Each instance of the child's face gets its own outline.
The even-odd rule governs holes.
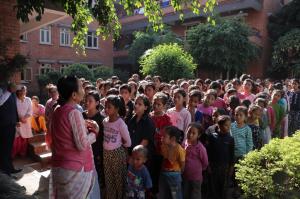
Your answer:
[[[185,101],[184,97],[180,94],[179,93],[175,93],[173,99],[176,107],[177,106],[183,106],[184,101]]]
[[[199,98],[194,96],[195,97],[191,97],[189,100],[189,106],[194,107],[196,108],[199,103],[200,103]]]
[[[148,107],[146,106],[145,105],[142,99],[138,98],[137,98],[135,102],[135,113],[138,115],[143,115],[145,111],[146,111]]]
[[[126,89],[122,89],[120,90],[120,94],[126,102],[127,101],[130,99],[130,95],[131,93]]]
[[[211,106],[215,101],[215,96],[210,94],[211,95],[206,95],[204,99],[204,103],[208,106]]]
[[[220,115],[218,111],[214,111],[212,115],[213,122],[216,123],[219,116]]]
[[[235,113],[235,119],[238,124],[242,124],[245,123],[246,117],[247,116],[243,113],[245,112],[239,111]]]
[[[281,98],[281,93],[279,92],[274,92],[272,95],[272,101],[274,102],[278,102]]]
[[[145,95],[150,99],[152,99],[155,93],[155,91],[152,86],[147,86],[145,89]]]
[[[230,120],[226,120],[226,122],[221,126],[219,126],[220,132],[224,134],[228,133],[229,132],[230,132],[231,125],[231,121]]]
[[[116,115],[118,114],[118,110],[115,106],[110,103],[111,102],[106,101],[105,104],[105,113],[107,116],[111,116]]]
[[[197,142],[200,136],[200,135],[197,128],[193,127],[189,127],[188,130],[187,136],[188,142],[193,143]]]
[[[140,152],[133,152],[132,155],[132,161],[133,167],[137,170],[141,168],[146,161],[146,157],[144,157],[144,154]]]
[[[158,88],[159,88],[159,87],[161,83],[159,79],[158,78],[154,78],[155,87]]]
[[[292,81],[292,87],[294,90],[298,90],[299,89],[299,85],[296,81]]]
[[[163,137],[162,138],[162,142],[167,145],[170,145],[172,142],[172,140],[170,136],[168,135],[170,134],[164,133]]]
[[[153,105],[153,109],[154,113],[161,113],[165,110],[165,106],[162,102],[162,100],[158,99],[154,99]]]
[[[252,113],[250,114],[252,118],[252,119],[256,120],[261,118],[261,110],[259,109],[255,109],[257,110],[252,111]]]
[[[252,88],[252,86],[251,82],[247,81],[246,80],[243,84],[243,88],[245,92],[250,92]]]
[[[88,110],[92,110],[96,109],[96,108],[99,104],[99,102],[96,102],[95,98],[89,95],[86,97],[86,102],[85,100],[87,110],[90,111]]]

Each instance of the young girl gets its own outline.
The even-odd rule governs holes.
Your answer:
[[[184,169],[185,159],[185,150],[181,147],[180,142],[181,144],[185,133],[178,128],[174,126],[169,126],[164,129],[164,133],[162,149],[161,153],[164,159],[163,158],[162,170],[160,175],[159,186],[159,191],[158,198],[161,199],[173,198],[176,199],[182,199],[182,192],[181,183],[182,181],[181,174]]]
[[[184,199],[201,199],[201,186],[203,179],[202,175],[202,171],[206,169],[208,165],[208,160],[207,153],[205,148],[200,141],[200,138],[203,133],[203,129],[201,125],[197,123],[191,123],[187,131],[187,140],[185,143],[186,156],[185,167],[183,174],[184,180]]]
[[[217,94],[215,90],[211,89],[209,89],[205,94],[202,104],[198,105],[198,110],[203,113],[203,126],[205,130],[210,126],[213,125],[212,117],[213,109],[212,105],[214,102],[217,96]]]
[[[248,109],[243,106],[238,106],[235,110],[235,120],[236,121],[231,124],[231,134],[234,139],[235,145],[235,158],[236,160],[240,159],[246,155],[247,153],[253,149],[253,145],[252,132],[250,128],[246,123],[247,117],[247,110]]]
[[[262,111],[261,121],[260,126],[263,137],[263,144],[268,144],[271,139],[271,134],[272,134],[270,126],[271,126],[271,121],[272,121],[271,117],[272,117],[270,112],[269,112],[267,108],[268,104],[266,100],[267,99],[262,98],[258,98],[255,100],[255,104],[261,107]]]
[[[153,122],[149,116],[149,114],[151,107],[150,102],[147,96],[143,94],[141,94],[136,98],[135,103],[135,114],[131,119],[128,124],[128,130],[129,130],[132,143],[130,150],[130,153],[134,147],[138,145],[142,145],[146,147],[148,150],[150,157],[153,153],[154,149],[154,139],[155,127]]]
[[[261,130],[259,125],[259,121],[261,121],[261,115],[262,111],[260,106],[256,105],[252,105],[249,107],[248,114],[248,118],[247,123],[248,121],[248,126],[251,128],[252,134],[253,143],[254,147],[253,149],[259,149],[262,147],[263,143],[263,137],[261,134]]]
[[[142,145],[136,145],[138,146],[134,147],[132,152],[131,159],[131,165],[130,163],[128,167],[127,178],[127,199],[144,199],[146,198],[146,194],[149,193],[150,188],[152,188],[152,181],[150,175],[146,166],[144,165],[147,160],[148,153],[147,148]]]
[[[154,173],[152,174],[153,188],[152,192],[154,193],[154,194],[158,192],[158,183],[161,166],[163,158],[162,159],[161,153],[161,149],[163,134],[163,129],[167,126],[171,126],[172,124],[170,118],[165,112],[168,99],[167,95],[161,92],[159,92],[154,95],[153,100],[153,111],[151,114],[151,118],[153,121],[155,126],[154,143],[155,147],[155,151],[153,155],[153,162],[155,162],[154,166],[153,164],[153,169]]]
[[[126,174],[127,169],[126,168],[126,151],[124,147],[131,147],[131,141],[127,126],[121,117],[124,117],[126,114],[125,104],[123,98],[115,95],[111,95],[106,98],[105,106],[105,110],[107,117],[103,120],[104,132],[104,136],[103,149],[104,147],[103,158],[105,179],[106,193],[106,199],[121,199],[125,196]]]
[[[174,90],[174,95],[173,99],[175,104],[175,107],[172,108],[167,111],[167,113],[171,119],[172,124],[177,127],[181,130],[185,132],[186,131],[188,126],[191,122],[191,115],[187,109],[185,108],[186,104],[186,92],[182,89],[179,88]]]
[[[96,139],[96,142],[92,144],[92,149],[93,151],[95,168],[97,172],[98,176],[98,180],[101,190],[104,190],[104,180],[103,159],[103,126],[102,122],[104,118],[100,113],[99,109],[100,103],[100,96],[97,91],[90,91],[90,92],[86,94],[85,105],[87,109],[86,111],[82,113],[84,119],[92,120],[96,122],[98,124],[99,128],[99,134]],[[104,197],[104,191],[101,191],[101,193]]]
[[[225,199],[227,194],[227,190],[228,180],[230,176],[230,171],[233,167],[234,153],[234,138],[230,135],[231,119],[229,116],[221,115],[218,119],[217,123],[217,127],[214,133],[209,134],[209,143],[207,148],[208,152],[210,171],[211,189],[210,198],[217,199]]]
[[[203,115],[201,111],[197,110],[197,106],[199,105],[201,101],[202,95],[201,91],[197,90],[193,90],[189,93],[189,97],[188,110],[190,112],[191,116],[191,121],[194,122],[198,122],[202,124],[203,122]]]
[[[296,133],[294,132],[300,129],[300,90],[299,88],[300,84],[299,80],[295,79],[294,78],[291,82],[292,87],[292,91],[290,94],[290,103],[289,122],[289,135]]]
[[[244,79],[243,86],[242,98],[239,99],[244,100],[248,100],[252,103],[254,101],[255,97],[255,95],[251,93],[253,82],[251,79],[246,79],[245,81]]]
[[[272,93],[271,102],[270,106],[271,105],[274,111],[275,117],[275,127],[273,131],[272,137],[278,137],[276,138],[283,137],[283,135],[281,129],[282,122],[284,117],[284,108],[278,103],[282,96],[281,90],[274,90]]]

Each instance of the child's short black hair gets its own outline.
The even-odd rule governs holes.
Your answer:
[[[230,107],[235,107],[240,106],[240,99],[236,96],[230,96],[228,99],[228,103]]]
[[[149,82],[145,85],[145,89],[146,91],[147,87],[152,87],[154,91],[156,89],[155,84],[153,82]]]
[[[209,88],[209,89],[213,89],[218,90],[216,89],[221,89],[221,84],[219,82],[215,81],[214,81],[210,83]]]
[[[247,99],[244,100],[240,103],[248,109],[251,104],[251,101]]]
[[[62,106],[68,101],[71,96],[72,96],[73,92],[78,92],[79,90],[79,79],[75,76],[64,76],[58,80],[57,89],[59,93],[58,105]]]
[[[197,97],[199,101],[200,102],[202,98],[203,94],[201,91],[197,90],[192,90],[189,94],[189,98],[191,99],[193,97]]]
[[[119,88],[119,92],[121,92],[121,90],[126,89],[130,94],[131,92],[131,86],[130,88],[129,84],[122,84]]]
[[[166,105],[168,100],[168,96],[162,92],[157,92],[153,97],[153,101],[157,99],[160,100],[161,100],[162,104],[165,105]]]
[[[197,129],[198,130],[198,134],[200,137],[203,133],[204,135],[204,130],[203,126],[199,123],[195,122],[193,122],[189,124],[188,127],[192,127]]]
[[[172,138],[175,137],[177,143],[180,144],[183,142],[184,136],[184,132],[176,127],[174,126],[168,126],[164,128],[164,133],[169,135],[171,139]]]
[[[107,91],[107,95],[119,95],[119,90],[115,88],[111,88]]]
[[[222,126],[227,122],[225,121],[230,121],[231,123],[231,118],[227,115],[220,115],[218,118],[217,124],[219,125],[217,126]]]
[[[118,113],[121,117],[125,117],[126,115],[126,111],[125,102],[123,98],[121,97],[123,96],[113,95],[109,95],[106,99],[107,102],[111,104],[116,108],[118,109]]]

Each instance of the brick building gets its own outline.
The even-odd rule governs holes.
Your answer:
[[[266,70],[270,65],[269,61],[271,50],[271,46],[267,30],[268,16],[282,7],[284,0],[218,0],[218,6],[214,9],[224,17],[231,17],[235,16],[244,18],[246,23],[254,30],[255,34],[250,39],[259,45],[262,51],[261,56],[257,61],[249,64],[246,72],[251,74],[256,77],[262,77],[267,75]],[[114,66],[121,68],[125,67],[130,68],[131,63],[128,57],[128,49],[133,39],[132,33],[137,30],[145,30],[148,24],[146,18],[142,15],[143,11],[142,9],[136,11],[136,15],[132,16],[125,16],[121,17],[122,27],[122,34],[120,39],[116,44],[114,48]],[[184,11],[184,21],[179,21],[179,14],[174,12],[173,8],[169,4],[169,0],[162,0],[161,5],[163,8],[164,17],[163,18],[164,23],[170,26],[172,31],[185,40],[187,30],[191,27],[206,21],[203,13],[199,16],[194,14],[189,10]],[[213,74],[208,71],[201,71],[201,68],[199,71],[199,76],[203,78],[208,77],[213,77]]]
[[[62,19],[33,30],[22,34],[20,38],[20,53],[29,57],[28,61],[29,63],[21,76],[23,83],[28,85],[30,91],[34,93],[38,92],[39,89],[37,80],[38,76],[54,70],[62,72],[65,68],[74,63],[79,63],[86,64],[91,69],[101,65],[113,67],[113,62],[112,49],[113,45],[112,40],[102,40],[101,37],[96,36],[97,23],[92,23],[89,27],[85,55],[76,54],[75,49],[71,47],[73,34],[70,28],[72,20],[71,17],[66,17]]]

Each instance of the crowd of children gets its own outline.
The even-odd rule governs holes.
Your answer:
[[[97,172],[102,198],[112,199],[131,198],[139,199],[148,198],[199,199],[203,198],[222,199],[227,198],[229,186],[233,186],[234,196],[238,197],[239,193],[238,183],[234,179],[234,165],[252,150],[259,150],[273,138],[283,138],[291,135],[300,128],[300,97],[299,80],[293,79],[283,82],[273,82],[268,79],[264,80],[254,79],[245,74],[238,79],[213,81],[209,79],[186,80],[182,79],[165,83],[160,76],[147,76],[144,80],[140,80],[138,75],[134,74],[125,84],[115,76],[107,80],[98,79],[95,85],[91,82],[84,79],[79,79],[84,91],[84,98],[75,107],[82,113],[84,119],[95,121],[99,127],[99,134],[92,146],[95,168]],[[50,126],[57,98],[52,97],[46,104],[46,127]],[[49,89],[50,94],[57,92],[56,88],[53,84]],[[48,134],[48,145],[52,146],[51,130]],[[33,122],[43,122],[37,113]],[[38,105],[38,99],[33,97],[34,106]],[[41,129],[47,128],[42,124]],[[62,91],[65,89],[57,88]]]

